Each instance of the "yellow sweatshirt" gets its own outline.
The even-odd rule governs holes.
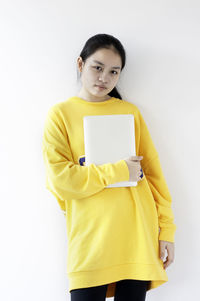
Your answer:
[[[73,289],[109,284],[106,297],[114,297],[116,281],[128,279],[151,280],[148,290],[155,288],[168,281],[167,274],[159,255],[159,240],[174,242],[174,236],[176,228],[174,221],[174,216],[171,206],[172,200],[163,173],[158,155],[146,124],[137,106],[127,101],[113,97],[103,102],[90,102],[76,96],[72,96],[65,101],[57,103],[49,108],[45,121],[42,145],[42,150],[46,172],[46,188],[54,195],[65,215],[66,221],[68,246],[67,255],[67,274],[69,278],[69,291]],[[84,166],[84,146],[83,115],[105,115],[109,114],[133,114],[135,118],[135,133],[136,155],[144,158],[140,161],[143,172],[143,179],[134,187],[120,187],[104,188],[110,184],[129,180],[129,170],[124,158],[114,163],[108,163],[100,165],[91,164],[88,166]]]

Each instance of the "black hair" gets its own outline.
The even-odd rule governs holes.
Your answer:
[[[121,70],[124,68],[126,60],[126,54],[125,50],[123,46],[119,40],[113,36],[108,34],[96,34],[88,39],[85,44],[80,54],[82,58],[83,62],[85,62],[87,58],[99,49],[106,48],[106,49],[110,49],[119,54],[121,58],[121,64],[122,62]],[[110,91],[108,95],[112,97],[117,97],[115,98],[123,99],[115,86],[112,91]]]

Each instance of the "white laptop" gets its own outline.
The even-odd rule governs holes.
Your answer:
[[[84,140],[85,152],[85,167],[93,163],[97,165],[108,163],[114,163],[119,160],[127,158],[136,155],[135,146],[135,135],[134,114],[115,114],[111,115],[92,115],[83,117]],[[137,182],[128,181],[124,181],[108,185],[106,188],[113,187],[118,187],[137,186]]]

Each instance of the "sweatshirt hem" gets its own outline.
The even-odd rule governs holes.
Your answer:
[[[147,291],[148,291],[161,285],[168,281],[168,277],[165,270],[161,265],[157,264],[147,264],[131,263],[123,264],[100,270],[83,271],[73,272],[67,273],[69,280],[69,292],[74,289],[84,288],[88,287],[97,286],[108,284],[107,290],[106,297],[114,297],[116,282],[124,279],[128,279],[147,280],[151,281],[149,287],[148,285]]]

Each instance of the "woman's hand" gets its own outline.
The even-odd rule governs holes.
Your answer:
[[[166,269],[174,260],[174,254],[175,250],[174,248],[174,244],[175,243],[166,241],[160,240],[159,241],[160,253],[160,257],[163,261],[165,254],[165,249],[167,249],[167,254],[168,252],[166,259],[163,263],[164,265],[164,269]]]
[[[141,161],[143,158],[143,156],[131,156],[131,157],[124,159],[127,164],[128,168],[129,168],[129,172],[130,176],[129,177],[129,181],[140,181],[141,179],[140,175],[142,174],[141,169],[140,159]]]

